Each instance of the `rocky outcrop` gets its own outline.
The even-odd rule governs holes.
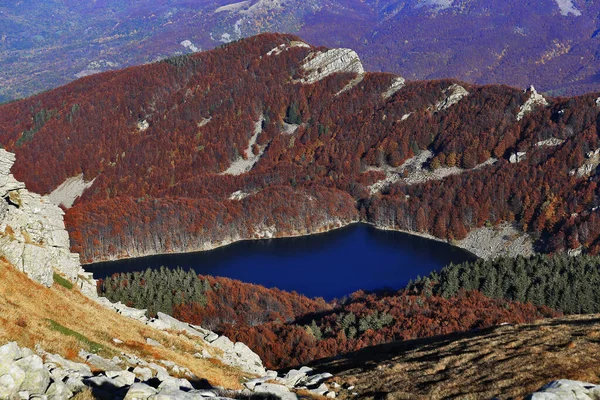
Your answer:
[[[305,84],[311,84],[321,80],[332,74],[340,72],[355,73],[360,75],[365,72],[360,59],[357,53],[350,49],[333,49],[323,52],[311,53],[302,63],[302,67],[306,75],[298,81]]]
[[[25,273],[32,279],[48,287],[52,285],[54,272],[56,271],[78,285],[86,294],[94,296],[95,292],[95,283],[89,274],[82,269],[79,260],[79,255],[70,252],[69,235],[65,228],[63,218],[64,212],[50,201],[48,197],[29,192],[23,183],[17,181],[11,173],[10,169],[15,161],[15,155],[0,148],[0,218],[0,255],[17,268]]]
[[[563,379],[554,381],[544,386],[538,391],[526,398],[530,400],[557,400],[580,399],[592,400],[593,399],[600,399],[600,385],[597,385],[585,382]]]
[[[68,209],[72,207],[75,200],[83,194],[85,190],[91,187],[96,179],[94,179],[88,182],[85,181],[82,173],[77,176],[73,177],[67,179],[47,196],[51,203],[57,205],[61,205]]]
[[[519,122],[527,114],[533,111],[536,106],[545,106],[549,104],[544,97],[536,91],[533,85],[529,89],[530,97],[522,106],[516,118]]]
[[[512,163],[518,163],[526,159],[526,152],[516,152],[512,154],[511,154],[509,158],[509,162]]]
[[[258,137],[262,131],[262,125],[265,117],[262,114],[259,119],[255,124],[254,132],[249,141],[244,157],[240,156],[238,159],[234,160],[227,170],[223,171],[222,174],[227,175],[240,175],[251,170],[258,161],[264,152],[266,145],[258,146],[258,150],[257,154],[254,154],[253,149]]]
[[[581,167],[570,171],[569,174],[573,176],[575,175],[580,178],[583,177],[588,176],[594,172],[600,163],[600,149],[596,149],[595,151],[591,151],[586,154],[586,159]]]
[[[406,82],[404,78],[400,77],[396,77],[392,82],[389,88],[382,95],[383,99],[387,99],[391,97],[397,92],[404,87]]]
[[[447,109],[457,103],[463,98],[469,95],[469,92],[463,87],[457,84],[453,84],[443,91],[443,93],[446,97],[442,100],[436,103],[434,107],[435,111],[442,111]]]

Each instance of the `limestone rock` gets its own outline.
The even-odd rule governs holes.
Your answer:
[[[47,369],[44,367],[42,359],[36,355],[31,355],[15,361],[14,365],[24,371],[25,375],[20,387],[20,391],[27,391],[32,394],[44,394],[50,383],[50,375]]]
[[[536,106],[545,106],[549,104],[544,97],[536,91],[533,85],[529,88],[530,97],[522,106],[517,116],[517,121],[522,120],[525,115],[533,111]]]
[[[600,387],[590,383],[563,379],[551,382],[543,387],[537,392],[529,396],[528,399],[535,400],[565,400],[569,399],[588,400],[596,399],[600,397]]]
[[[446,96],[443,100],[439,101],[434,107],[436,111],[442,111],[447,109],[460,101],[464,97],[469,95],[469,92],[463,87],[457,84],[453,84],[443,91]]]
[[[282,400],[296,400],[298,399],[297,395],[289,390],[286,386],[268,383],[264,383],[255,387],[254,392],[259,393],[274,394],[272,395],[278,396]]]
[[[50,400],[54,400],[67,399],[71,398],[73,396],[73,392],[68,388],[66,384],[61,381],[54,381],[47,390],[46,394]]]
[[[57,270],[68,279],[78,285],[85,293],[93,296],[95,292],[95,282],[81,267],[78,255],[70,252],[70,246],[68,233],[65,228],[63,217],[65,212],[50,201],[48,197],[29,192],[23,183],[16,181],[9,172],[15,160],[14,154],[9,153],[0,148],[0,255],[4,257],[17,268],[25,273],[32,279],[48,287],[53,284],[53,272]]]
[[[158,391],[152,387],[143,383],[134,383],[129,389],[125,397],[125,400],[145,400],[156,394]]]
[[[324,52],[311,53],[302,63],[302,67],[305,72],[305,76],[299,82],[306,84],[311,84],[321,80],[332,74],[340,72],[347,72],[359,74],[363,74],[364,70],[363,66],[357,53],[350,49],[332,49]]]
[[[103,371],[109,371],[120,370],[120,367],[112,361],[105,359],[97,355],[86,352],[82,350],[79,352],[79,356],[83,359],[89,364],[98,370]]]

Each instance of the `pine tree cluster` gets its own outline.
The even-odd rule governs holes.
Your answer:
[[[148,269],[143,272],[132,272],[116,274],[105,279],[100,286],[100,294],[112,301],[120,301],[131,307],[140,308],[146,308],[148,316],[155,316],[158,311],[172,316],[174,306],[182,304],[195,303],[205,306],[207,302],[206,292],[212,289],[207,279],[202,280],[193,270],[185,271],[181,268],[171,269],[160,267],[160,269]]]
[[[563,254],[551,256],[547,255],[536,255],[529,258],[522,257],[512,258],[500,258],[493,260],[478,260],[444,267],[439,273],[435,272],[424,278],[418,278],[416,282],[408,285],[407,290],[441,295],[447,298],[455,295],[461,290],[478,290],[489,297],[498,299],[502,298],[522,302],[528,302],[538,306],[545,306],[570,314],[600,313],[600,257],[587,255],[573,257]]]

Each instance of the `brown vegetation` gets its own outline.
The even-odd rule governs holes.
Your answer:
[[[360,398],[371,399],[430,399],[453,398],[469,399],[492,398],[521,398],[535,391],[548,382],[558,379],[571,379],[596,383],[600,378],[600,368],[597,362],[600,352],[599,337],[600,321],[598,314],[547,320],[531,324],[509,325],[450,335],[377,346],[341,357],[336,360],[327,360],[314,365],[318,369],[335,373],[337,382],[353,385]],[[341,392],[345,395],[352,392]]]
[[[77,359],[80,349],[98,351],[104,358],[110,358],[123,352],[137,355],[151,362],[155,360],[166,359],[188,368],[198,377],[207,379],[211,384],[232,388],[240,388],[240,371],[191,356],[199,350],[199,343],[181,334],[169,334],[154,329],[105,308],[84,296],[75,289],[69,290],[59,285],[47,288],[32,281],[25,275],[3,261],[0,265],[0,342],[16,341],[20,346],[34,349],[37,343],[46,351],[58,354],[70,359]],[[151,338],[162,343],[165,347],[154,347],[146,344],[146,338]],[[123,344],[113,343],[113,337],[122,340]]]

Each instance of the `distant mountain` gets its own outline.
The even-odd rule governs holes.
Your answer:
[[[400,229],[448,241],[486,258],[543,251],[600,252],[600,198],[597,169],[600,164],[600,113],[598,93],[571,98],[552,98],[539,95],[534,88],[524,91],[504,86],[480,86],[449,80],[408,82],[396,75],[365,72],[359,57],[352,50],[317,48],[292,35],[262,34],[204,53],[182,56],[151,64],[93,75],[29,99],[0,106],[0,143],[18,156],[13,171],[16,178],[67,209],[65,220],[71,235],[72,248],[87,262],[160,253],[205,250],[238,240],[317,233],[361,220],[386,229]]]
[[[195,2],[183,0],[159,1],[130,1],[100,0],[82,3],[74,0],[34,0],[0,7],[0,102],[26,96],[61,85],[84,75],[152,61],[174,55],[212,48],[230,41],[267,31],[296,33],[317,45],[354,48],[363,59],[368,70],[394,72],[411,79],[456,78],[478,84],[501,83],[522,87],[534,84],[539,90],[556,95],[572,95],[600,89],[600,65],[597,50],[600,43],[599,2],[579,0],[502,1],[496,0],[416,0],[405,1],[353,0],[250,0],[234,3],[222,0]]]

